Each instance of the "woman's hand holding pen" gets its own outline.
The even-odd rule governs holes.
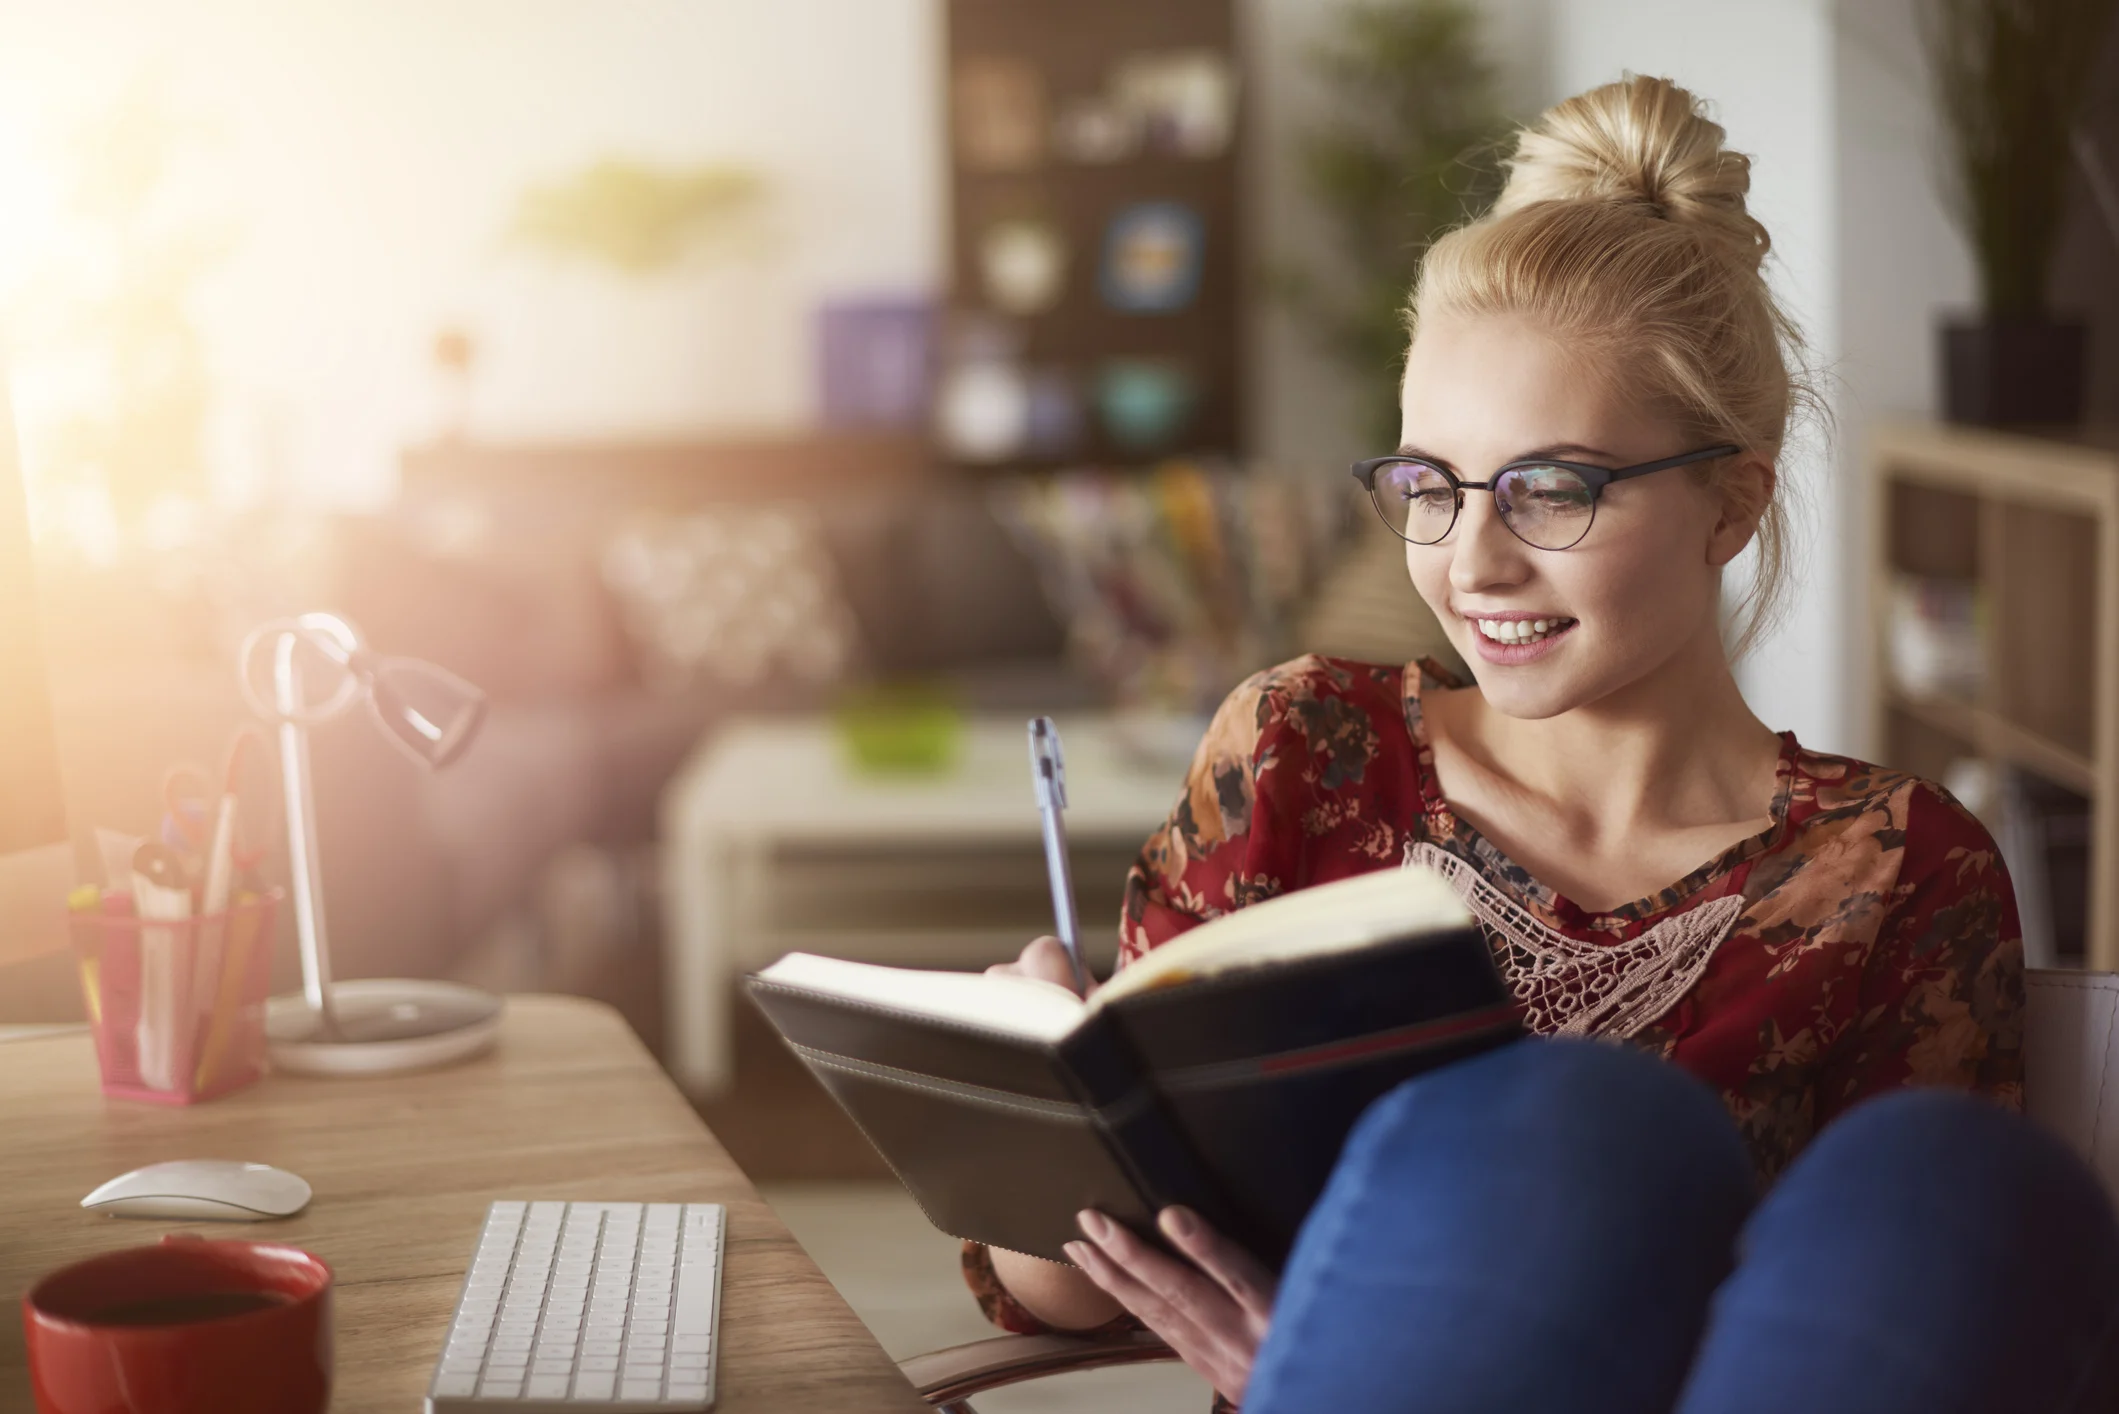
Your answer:
[[[1045,936],[1032,940],[1014,962],[991,965],[984,970],[989,974],[1020,976],[1055,984],[1072,993],[1077,993],[1072,965],[1064,944],[1056,937]],[[1087,995],[1093,995],[1098,986],[1091,978]]]

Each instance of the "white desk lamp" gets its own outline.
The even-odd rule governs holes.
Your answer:
[[[482,723],[486,699],[478,688],[438,666],[412,659],[381,657],[369,651],[352,625],[333,614],[311,613],[266,624],[249,634],[239,655],[242,690],[253,712],[277,727],[289,849],[290,882],[301,948],[304,992],[269,1001],[266,1030],[275,1068],[309,1074],[373,1074],[438,1065],[473,1054],[491,1043],[498,1031],[502,1001],[492,994],[455,983],[406,979],[360,979],[334,983],[323,907],[308,729],[342,715],[364,700],[393,741],[428,768],[439,769],[459,757]]]

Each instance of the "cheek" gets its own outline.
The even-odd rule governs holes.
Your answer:
[[[1582,617],[1594,625],[1600,636],[1616,639],[1639,637],[1665,639],[1688,632],[1703,611],[1711,611],[1717,597],[1716,581],[1695,546],[1689,547],[1672,537],[1644,536],[1634,539],[1614,537],[1590,553],[1560,556],[1569,563],[1554,567],[1551,578],[1567,603],[1578,608]]]
[[[1414,545],[1409,543],[1405,547],[1408,573],[1416,591],[1438,618],[1447,621],[1449,553],[1439,547]]]

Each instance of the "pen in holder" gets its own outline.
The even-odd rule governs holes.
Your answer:
[[[264,1004],[269,987],[275,914],[282,895],[275,890],[263,895],[247,895],[223,912],[191,916],[118,891],[97,895],[70,914],[72,935],[105,1094],[115,1097],[184,1105],[226,1094],[260,1077],[265,1064]]]

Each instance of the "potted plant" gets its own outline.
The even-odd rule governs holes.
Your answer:
[[[1398,433],[1398,386],[1407,341],[1405,316],[1412,285],[1427,248],[1443,231],[1488,207],[1500,190],[1501,168],[1494,159],[1509,129],[1492,64],[1481,47],[1479,11],[1467,0],[1359,0],[1337,14],[1324,40],[1311,53],[1311,71],[1322,105],[1298,140],[1304,180],[1330,226],[1335,248],[1328,266],[1281,271],[1281,290],[1361,392],[1365,434],[1371,446],[1395,446]]]
[[[1935,96],[1946,130],[1945,194],[1974,256],[1982,293],[1979,317],[1946,319],[1943,328],[1944,411],[1952,420],[1987,424],[2072,424],[2081,417],[2087,332],[2082,320],[2055,315],[2047,296],[2049,270],[2066,214],[2073,131],[2116,0],[1925,0],[1919,13]]]

